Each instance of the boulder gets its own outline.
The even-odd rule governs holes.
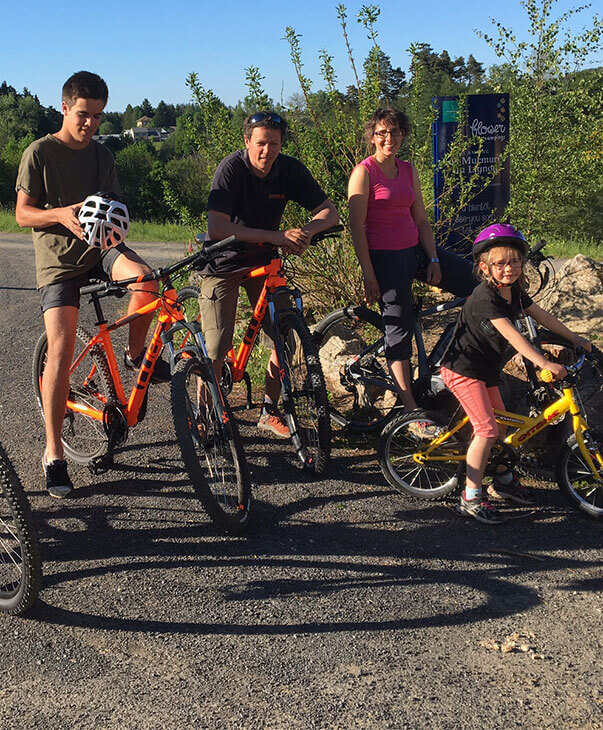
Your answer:
[[[603,330],[603,264],[580,254],[564,263],[556,272],[538,300],[538,304],[551,313],[571,329],[598,342]]]

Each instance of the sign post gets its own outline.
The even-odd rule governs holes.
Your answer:
[[[510,198],[510,158],[501,160],[509,140],[509,94],[476,94],[466,96],[465,118],[459,121],[459,96],[434,97],[437,118],[433,125],[434,193],[435,207],[435,220],[441,223],[439,245],[464,253],[471,252],[471,243],[478,231],[494,219],[501,219]],[[462,123],[463,135],[468,139],[479,137],[483,141],[480,154],[472,145],[460,156],[460,177],[467,182],[476,172],[484,183],[483,188],[459,210],[451,215],[442,210],[441,202],[447,181],[445,171],[440,169],[442,160],[448,151],[460,123]],[[458,199],[458,188],[451,193],[450,201],[454,204]]]

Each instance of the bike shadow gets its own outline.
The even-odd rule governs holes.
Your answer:
[[[289,460],[280,443],[265,469],[273,470],[274,482],[257,488],[252,525],[243,537],[221,536],[206,517],[184,477],[157,487],[157,481],[138,474],[136,490],[118,474],[98,481],[84,500],[64,501],[50,513],[36,513],[47,567],[42,598],[28,616],[34,621],[115,631],[210,635],[279,635],[387,631],[462,625],[531,611],[542,602],[540,583],[547,580],[562,590],[597,591],[601,584],[597,579],[576,579],[576,574],[601,568],[599,527],[555,504],[494,528],[461,518],[447,505],[400,500],[394,490],[374,483],[375,470],[368,462],[356,462],[354,481],[347,478],[353,455],[336,456],[330,470],[346,479],[325,478],[293,485]],[[107,603],[103,596],[117,587],[119,598]]]

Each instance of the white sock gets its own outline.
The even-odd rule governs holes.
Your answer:
[[[274,409],[274,402],[269,396],[265,395],[264,398],[261,415],[268,413],[272,410]]]
[[[465,499],[471,501],[481,498],[482,494],[481,488],[471,488],[465,485],[464,495]]]

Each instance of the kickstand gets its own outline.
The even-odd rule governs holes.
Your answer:
[[[251,380],[249,374],[246,372],[244,372],[243,377],[246,386],[247,398],[247,402],[246,409],[249,410],[253,409],[252,397]]]

